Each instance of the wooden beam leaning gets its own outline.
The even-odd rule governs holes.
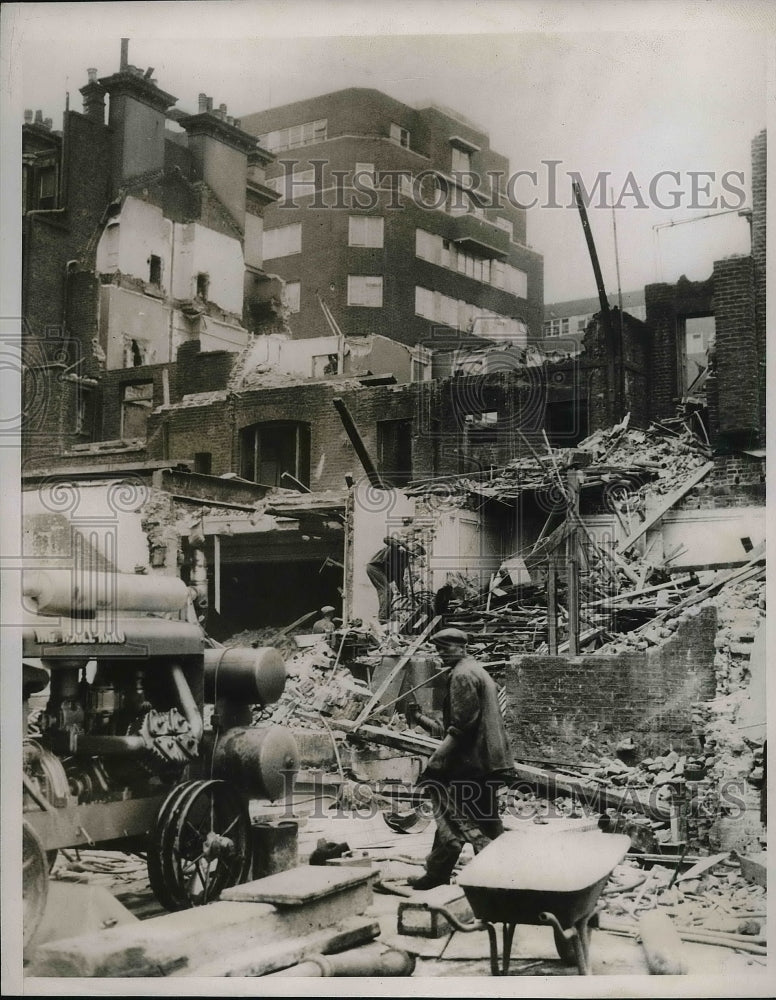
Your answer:
[[[708,462],[699,468],[678,488],[671,493],[657,509],[651,514],[626,538],[620,551],[624,553],[628,551],[636,541],[652,527],[681,499],[714,468],[714,462]]]
[[[441,616],[435,616],[404,652],[392,669],[368,701],[355,721],[355,730],[361,725],[373,710],[376,704],[400,672],[406,665],[421,644],[436,627],[441,620]]]

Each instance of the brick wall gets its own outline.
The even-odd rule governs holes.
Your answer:
[[[652,332],[650,368],[650,418],[655,421],[675,416],[676,402],[681,393],[678,375],[678,356],[677,339],[680,332],[681,320],[686,317],[707,315],[713,313],[714,278],[699,282],[692,282],[683,277],[674,286],[666,283],[653,284],[645,286],[646,323]]]
[[[749,257],[736,257],[714,262],[713,275],[714,288],[713,301],[716,328],[715,349],[715,367],[719,433],[733,443],[757,444],[759,439],[760,413],[758,356],[755,327],[753,258]]]
[[[766,506],[766,464],[764,459],[741,453],[727,455],[718,455],[714,457],[715,466],[704,479],[693,488],[674,509],[679,510],[750,506]]]
[[[763,441],[766,422],[766,287],[766,222],[767,200],[767,134],[763,130],[752,141],[752,251],[754,275],[755,307],[755,328],[758,363],[759,420]]]
[[[642,652],[576,657],[525,656],[507,669],[507,728],[515,756],[570,762],[588,760],[597,753],[611,754],[619,740],[631,735],[641,756],[654,756],[674,747],[678,752],[699,750],[691,725],[692,703],[715,697],[715,680],[713,663],[717,613],[713,606],[682,622],[674,635],[662,645]]]
[[[614,359],[608,346],[602,317],[598,313],[587,326],[584,337],[584,352],[581,358],[585,372],[589,432],[612,425],[630,411],[632,426],[644,426],[649,422],[651,343],[649,327],[627,313],[622,313],[622,328],[619,310],[615,309],[610,313],[614,340],[622,340],[622,349]],[[622,394],[620,409],[614,409],[609,397],[619,378]]]

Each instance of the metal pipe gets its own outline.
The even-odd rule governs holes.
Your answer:
[[[75,611],[81,614],[105,610],[116,614],[120,611],[143,611],[174,612],[184,607],[189,596],[187,585],[178,577],[156,576],[149,577],[127,573],[79,573],[74,569],[51,569],[45,570],[25,571],[23,575],[23,597],[28,599],[29,610],[39,615],[68,615]]]
[[[177,694],[180,708],[190,727],[192,734],[199,743],[205,730],[201,714],[182,669],[179,664],[171,664],[171,675]]]
[[[315,954],[307,956],[305,960],[296,965],[268,975],[263,978],[276,977],[325,977],[412,976],[415,966],[415,957],[404,951],[376,943],[331,955]]]
[[[75,753],[86,753],[92,755],[132,755],[148,751],[148,745],[142,736],[100,735],[95,736],[78,734]]]

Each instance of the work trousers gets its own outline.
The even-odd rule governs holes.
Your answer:
[[[499,817],[497,792],[500,782],[484,778],[453,779],[447,782],[436,781],[428,785],[436,823],[436,831],[431,851],[426,860],[426,870],[429,875],[442,881],[450,878],[465,843],[471,843],[476,854],[503,832],[503,825]]]
[[[371,565],[366,565],[366,574],[377,591],[379,602],[378,618],[380,622],[386,622],[389,617],[391,601],[391,595],[390,586],[386,574],[376,567]]]

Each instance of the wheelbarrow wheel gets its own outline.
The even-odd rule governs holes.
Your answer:
[[[567,966],[572,966],[577,965],[577,958],[576,951],[573,940],[568,940],[558,928],[553,927],[553,931],[556,949],[562,963]]]

